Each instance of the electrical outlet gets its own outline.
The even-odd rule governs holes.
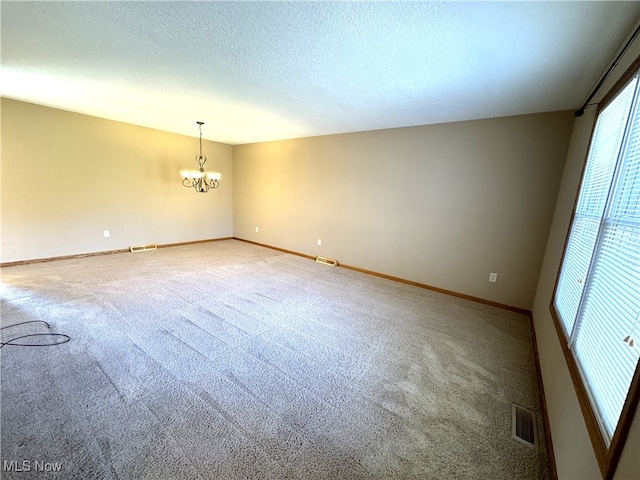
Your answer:
[[[104,238],[109,238],[110,236],[110,231],[108,230],[104,230],[103,233]]]
[[[317,239],[317,245],[320,246],[321,246],[322,243],[321,239]]]
[[[497,273],[496,273],[490,273],[489,278],[489,282],[495,283],[496,281],[497,283],[498,275]]]

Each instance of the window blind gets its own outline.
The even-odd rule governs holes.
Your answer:
[[[635,85],[630,84],[622,93],[603,110],[597,121],[585,172],[561,271],[556,292],[556,306],[567,335],[571,335],[577,314],[593,252],[595,248],[598,233],[623,136],[626,121],[633,97]]]
[[[640,174],[640,87],[637,75],[603,111],[598,117],[554,298],[554,305],[567,335],[567,340],[581,375],[607,445],[611,442],[640,357]],[[623,339],[637,337],[634,347]]]

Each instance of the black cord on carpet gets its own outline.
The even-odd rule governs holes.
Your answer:
[[[39,333],[37,334],[31,334],[19,336],[11,339],[6,342],[0,342],[0,349],[6,345],[36,347],[57,346],[69,342],[71,338],[67,335],[58,333]],[[54,337],[62,341],[55,340],[53,343],[16,343],[16,341],[29,337],[35,337],[40,336]],[[51,328],[49,324],[45,321],[39,320],[31,320],[0,328],[2,330],[30,323],[44,323],[49,328]]]

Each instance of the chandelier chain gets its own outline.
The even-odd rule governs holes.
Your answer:
[[[199,155],[200,157],[204,156],[202,154],[202,122],[198,122],[199,128]]]

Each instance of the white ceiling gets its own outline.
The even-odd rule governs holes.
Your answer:
[[[204,121],[204,138],[234,144],[578,108],[640,16],[640,2],[587,1],[555,2],[26,2],[0,2],[1,27],[0,94],[7,97],[169,131],[197,136],[196,120]]]

